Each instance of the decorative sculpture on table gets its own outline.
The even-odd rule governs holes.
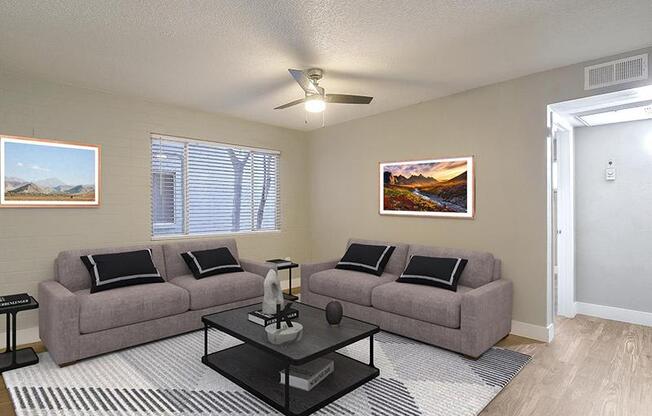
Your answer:
[[[284,305],[284,300],[283,295],[276,271],[274,270],[269,270],[264,281],[264,294],[262,306],[262,313],[270,315],[277,313],[277,304],[282,308]]]
[[[340,302],[334,301],[330,301],[326,306],[325,313],[326,311],[326,319],[328,323],[332,326],[337,326],[341,322],[343,314],[343,308]]]
[[[263,314],[273,315],[277,318],[276,323],[268,325],[265,328],[269,342],[277,345],[300,340],[302,336],[303,328],[300,323],[292,323],[287,315],[290,309],[291,303],[284,307],[284,300],[279,281],[275,270],[270,270],[267,274],[264,283],[264,294],[262,308]]]
[[[268,325],[265,328],[269,342],[276,345],[283,344],[295,341],[299,341],[302,337],[303,327],[300,323],[292,322],[288,315],[290,311],[292,303],[288,303],[283,310],[278,304],[274,316],[276,319],[276,323]]]

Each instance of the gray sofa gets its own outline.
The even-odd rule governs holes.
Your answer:
[[[226,274],[195,280],[180,255],[181,252],[227,246],[237,259],[238,255],[235,239],[216,240],[186,240],[157,245],[132,246],[66,251],[60,253],[55,262],[55,280],[40,282],[38,291],[39,309],[39,336],[55,362],[60,365],[115,350],[202,328],[201,316],[219,311],[260,302],[262,298],[264,277],[270,268],[270,264],[238,259],[245,272]],[[129,251],[151,247],[155,265],[167,282],[124,287],[91,294],[89,273],[80,259],[81,255]]]
[[[448,248],[442,248],[367,240],[351,239],[348,243],[388,244],[396,247],[381,277],[359,272],[335,269],[338,260],[301,265],[301,301],[322,308],[331,300],[338,300],[343,306],[345,315],[377,324],[384,330],[458,352],[471,357],[478,357],[498,341],[509,334],[511,327],[512,295],[512,283],[501,278],[501,262],[490,253]],[[395,282],[406,266],[408,259],[414,254],[441,257],[459,257],[468,259],[468,263],[461,276],[457,292],[429,286]]]

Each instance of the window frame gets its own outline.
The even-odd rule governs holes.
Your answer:
[[[281,171],[280,164],[281,151],[277,150],[208,140],[203,140],[156,133],[150,133],[150,235],[152,241],[161,240],[197,238],[205,237],[270,233],[280,233],[282,229],[281,196]],[[221,231],[196,233],[189,233],[189,205],[188,166],[189,156],[188,147],[189,143],[219,148],[255,152],[259,154],[268,154],[277,157],[276,170],[276,185],[277,191],[274,199],[276,204],[277,215],[275,229],[248,229],[236,231]],[[182,233],[158,235],[154,235],[153,200],[152,190],[154,173],[153,168],[153,149],[155,142],[170,141],[184,144],[182,171],[182,219]],[[162,222],[155,225],[164,225]]]
[[[152,216],[151,220],[152,226],[156,225],[161,226],[173,226],[176,224],[177,214],[174,208],[174,195],[172,201],[172,208],[171,212],[172,222],[157,221],[154,215],[154,211],[152,206]],[[177,172],[173,170],[169,169],[165,169],[159,172],[151,172],[152,177],[155,175],[166,176],[172,176],[172,184],[176,183],[177,177]],[[154,185],[153,177],[152,180],[152,189]],[[163,199],[162,195],[160,199]],[[154,203],[152,199],[152,205]]]

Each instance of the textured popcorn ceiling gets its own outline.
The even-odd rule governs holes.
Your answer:
[[[25,72],[59,82],[244,118],[297,129],[320,128],[322,118],[314,116],[306,126],[302,106],[277,112],[271,108],[303,96],[300,88],[291,80],[286,68],[324,67],[326,75],[321,84],[329,92],[374,95],[373,104],[365,106],[330,105],[326,113],[327,126],[523,75],[652,45],[652,2],[648,0],[558,0],[536,1],[496,0],[423,1],[380,1],[334,0],[330,1],[116,0],[0,0],[0,67]]]

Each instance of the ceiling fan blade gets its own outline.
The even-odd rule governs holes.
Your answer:
[[[306,93],[313,94],[320,94],[320,92],[316,85],[306,75],[303,71],[295,69],[288,69],[291,75]]]
[[[373,99],[373,97],[365,96],[354,95],[340,94],[325,94],[325,101],[329,103],[355,104],[369,104]]]
[[[305,101],[305,98],[301,98],[303,99],[299,99],[274,108],[276,110],[280,109],[284,109],[301,103]]]

